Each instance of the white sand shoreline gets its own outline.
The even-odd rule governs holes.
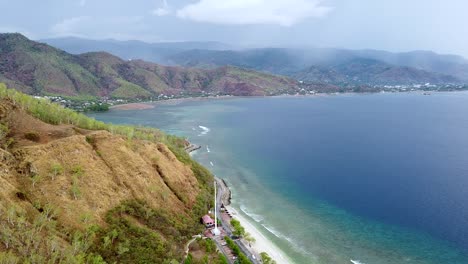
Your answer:
[[[279,264],[286,264],[293,263],[282,250],[278,248],[275,244],[262,234],[248,219],[231,206],[226,206],[227,210],[232,211],[233,218],[239,220],[241,224],[245,229],[246,232],[250,233],[253,238],[255,238],[256,242],[251,244],[252,248],[258,257],[261,252],[265,252],[271,257]]]

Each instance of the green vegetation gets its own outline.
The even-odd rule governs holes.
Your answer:
[[[238,220],[234,219],[233,218],[230,222],[230,223],[233,228],[233,234],[237,236],[241,237],[245,236],[246,232],[245,229]]]
[[[232,239],[227,236],[224,237],[224,238],[227,244],[227,245],[237,257],[236,263],[243,264],[252,264],[252,262],[248,259],[246,255],[242,253],[239,247]]]
[[[119,262],[124,263],[168,263],[168,261],[175,259],[180,263],[180,257],[183,253],[184,242],[192,235],[199,232],[204,228],[200,225],[194,225],[195,219],[189,219],[179,216],[172,215],[162,210],[155,210],[142,201],[132,200],[123,203],[119,206],[109,212],[106,217],[107,227],[97,232],[96,242],[93,247],[93,250],[98,253],[109,263]]]
[[[187,257],[184,261],[184,263],[199,264],[227,264],[229,263],[226,257],[222,254],[217,252],[217,248],[215,242],[211,239],[207,239],[197,238],[195,242],[190,245],[190,252]]]
[[[61,164],[59,163],[52,163],[50,168],[49,171],[52,179],[56,179],[54,178],[63,173],[63,168]]]
[[[0,253],[0,263],[77,263],[81,264],[88,263],[100,264],[106,262],[98,255],[90,252],[89,248],[95,236],[93,228],[83,232],[79,231],[71,233],[60,233],[57,229],[57,224],[54,219],[56,215],[56,209],[46,204],[41,210],[42,212],[32,216],[28,216],[27,212],[21,209],[14,207],[4,210],[0,207],[0,239],[5,250]],[[62,243],[68,240],[69,243]]]
[[[121,79],[117,81],[119,82],[120,87],[115,90],[112,92],[111,96],[115,98],[124,98],[126,99],[131,98],[147,98],[151,97],[151,93],[147,91],[143,88],[138,85],[137,85]]]
[[[85,108],[84,111],[100,112],[104,112],[109,110],[109,104],[101,103],[103,104],[92,104],[92,105]]]
[[[262,263],[267,264],[276,264],[276,261],[271,258],[266,252],[261,252],[260,254],[262,261]]]
[[[0,123],[0,147],[2,147],[6,149],[14,142],[13,138],[9,138],[7,137],[10,131],[8,124],[6,124]]]
[[[39,100],[27,95],[12,89],[8,89],[5,84],[0,83],[0,99],[8,98],[17,105],[23,108],[33,116],[47,123],[56,125],[61,124],[67,124],[74,125],[80,128],[92,130],[106,130],[114,134],[123,135],[130,139],[133,138],[161,142],[167,144],[173,150],[179,152],[184,150],[177,150],[182,147],[183,149],[183,140],[175,136],[167,135],[156,129],[151,128],[117,125],[107,124],[88,117],[84,115],[45,100]],[[187,159],[186,163],[190,161],[189,155],[183,159]],[[178,155],[182,157],[183,153]]]

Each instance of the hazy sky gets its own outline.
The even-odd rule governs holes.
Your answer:
[[[462,0],[266,0],[93,0],[0,0],[0,32],[20,32],[34,39],[68,36],[76,36],[97,39],[111,38],[124,40],[135,39],[153,42],[157,41],[214,40],[236,45],[316,47],[339,47],[357,49],[366,48],[396,51],[423,50],[432,50],[443,53],[454,53],[468,57],[468,0]]]

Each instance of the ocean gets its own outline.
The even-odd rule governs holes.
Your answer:
[[[233,207],[243,214],[268,238],[280,248],[296,263],[357,263],[372,264],[421,263],[468,264],[468,93],[433,93],[429,97],[418,93],[399,93],[395,94],[349,95],[301,97],[238,98],[160,103],[153,109],[124,111],[118,110],[90,115],[101,121],[157,127],[169,133],[187,137],[190,141],[203,147],[192,155],[217,176],[226,180],[233,191]]]

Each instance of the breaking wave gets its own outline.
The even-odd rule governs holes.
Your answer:
[[[244,206],[242,205],[241,204],[240,209],[241,211],[250,217],[258,223],[264,220],[264,217],[260,215],[248,212]]]
[[[211,130],[207,127],[199,125],[198,127],[203,131],[197,136],[202,136],[208,134]]]

